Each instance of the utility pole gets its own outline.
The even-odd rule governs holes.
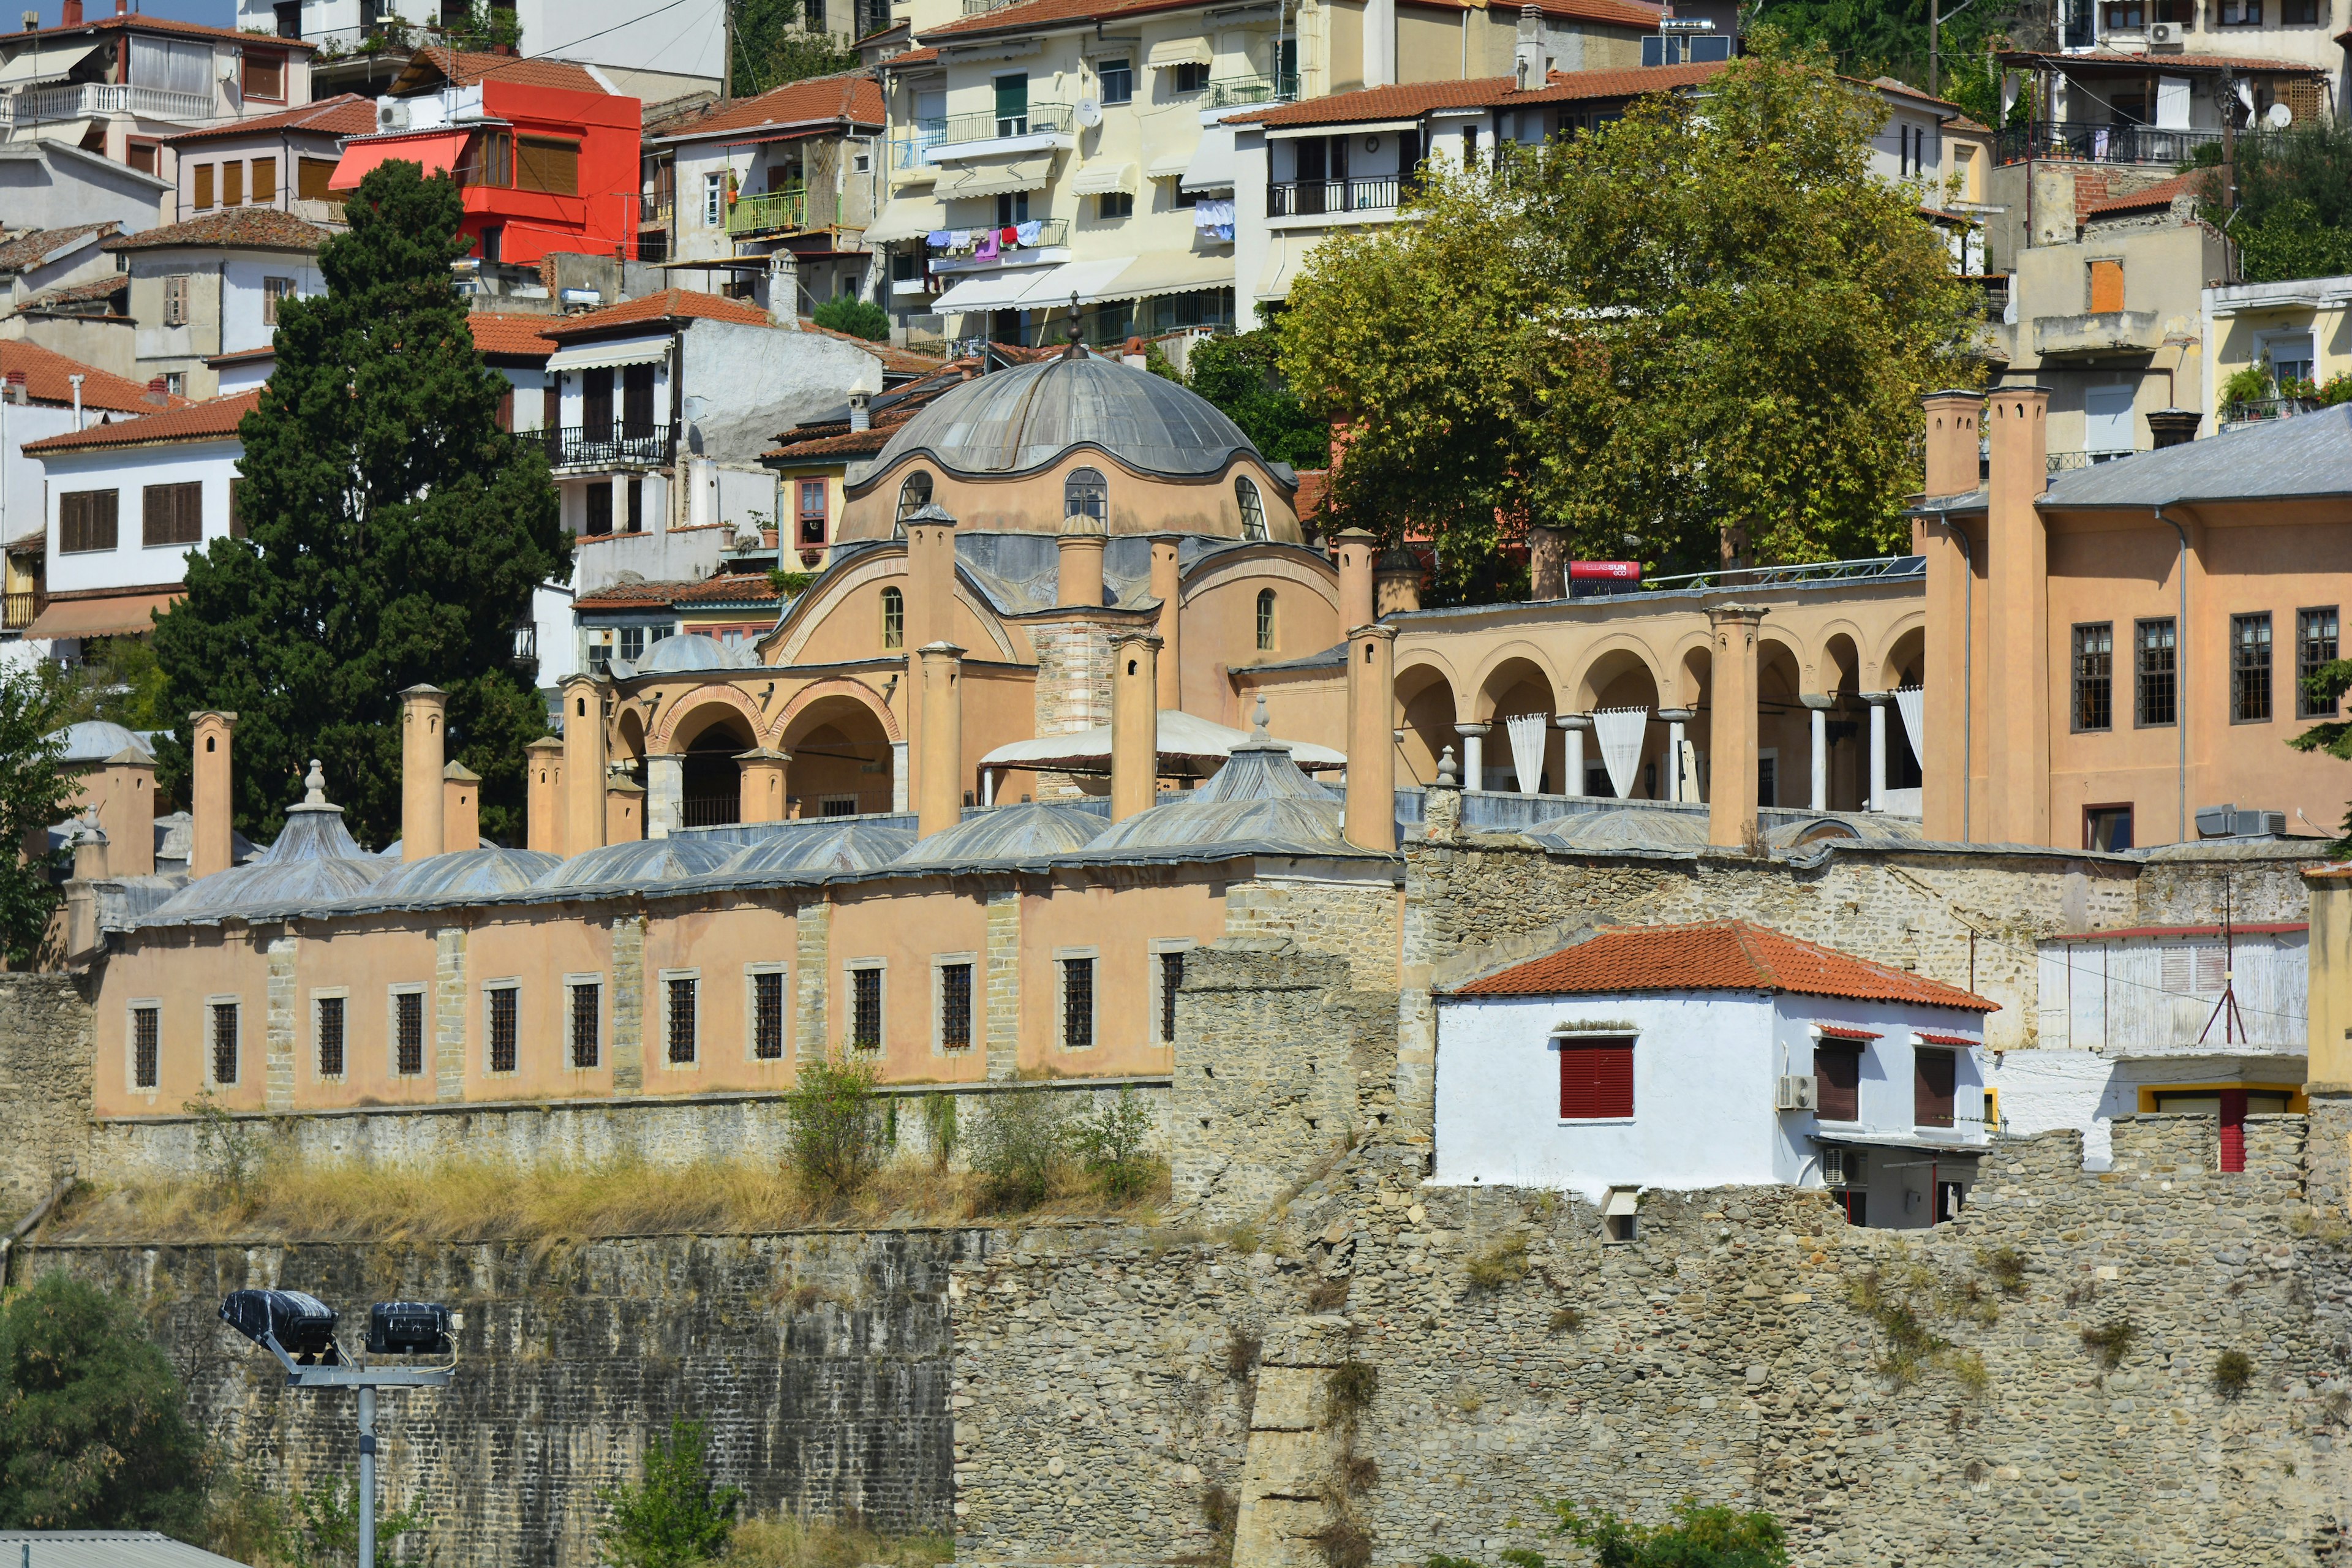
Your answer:
[[[731,98],[732,62],[735,36],[734,5],[733,0],[720,0],[722,14],[722,79],[719,100],[719,106],[724,107]]]

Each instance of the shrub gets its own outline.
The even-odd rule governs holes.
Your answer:
[[[1091,1115],[1080,1117],[1071,1131],[1070,1142],[1082,1166],[1105,1197],[1119,1203],[1132,1202],[1150,1190],[1156,1176],[1155,1165],[1143,1150],[1155,1127],[1150,1111],[1132,1088],[1122,1088],[1117,1098]]]
[[[1582,1313],[1576,1307],[1564,1305],[1555,1310],[1549,1318],[1549,1331],[1554,1333],[1574,1331],[1581,1325]]]
[[[971,1168],[982,1178],[992,1204],[1002,1210],[1018,1212],[1037,1206],[1050,1193],[1054,1176],[1066,1156],[1071,1140],[1068,1115],[1064,1102],[1051,1090],[1025,1088],[991,1096],[986,1117],[965,1137]]]
[[[611,1518],[598,1528],[598,1538],[606,1561],[615,1568],[678,1568],[716,1557],[727,1545],[742,1497],[738,1488],[716,1488],[707,1471],[705,1428],[675,1415],[667,1440],[656,1436],[648,1445],[643,1480],[634,1488],[598,1488],[597,1500],[610,1510]]]
[[[1677,1504],[1669,1522],[1648,1528],[1598,1509],[1589,1513],[1566,1500],[1550,1505],[1559,1521],[1553,1533],[1569,1537],[1591,1552],[1601,1568],[1783,1568],[1790,1561],[1785,1532],[1773,1516],[1761,1512],[1740,1513],[1724,1506],[1702,1506],[1690,1498]]]
[[[890,321],[887,312],[880,306],[872,302],[855,299],[835,299],[817,305],[811,317],[819,327],[877,342],[885,340],[889,336]]]
[[[1306,1296],[1308,1310],[1320,1313],[1333,1311],[1345,1305],[1350,1291],[1350,1280],[1344,1277],[1318,1280],[1310,1287]]]
[[[1255,1373],[1262,1346],[1261,1339],[1235,1326],[1230,1331],[1225,1351],[1225,1370],[1228,1377],[1234,1382],[1246,1382]]]
[[[1349,1510],[1338,1510],[1330,1521],[1307,1538],[1316,1548],[1328,1568],[1367,1568],[1371,1557],[1372,1542],[1370,1533]]]
[[[2027,1259],[2017,1249],[2005,1247],[1980,1254],[1979,1261],[1995,1284],[2005,1295],[2020,1297],[2026,1293]]]
[[[1528,1239],[1524,1234],[1515,1233],[1499,1240],[1467,1261],[1465,1272],[1472,1284],[1479,1289],[1492,1290],[1524,1278],[1530,1271],[1528,1258]]]
[[[936,1166],[942,1170],[947,1167],[958,1145],[959,1136],[957,1097],[950,1092],[925,1096],[921,1103],[921,1113]]]
[[[879,1164],[886,1142],[875,1089],[878,1068],[868,1061],[824,1062],[801,1064],[793,1086],[783,1097],[789,1119],[788,1161],[804,1187],[819,1195],[851,1197],[865,1185]]]
[[[2126,1318],[2116,1318],[2105,1324],[2084,1329],[2081,1336],[2083,1342],[2095,1353],[2105,1370],[2113,1370],[2119,1366],[2136,1342],[2137,1331],[2131,1321]]]
[[[2266,364],[2250,364],[2240,368],[2226,378],[2221,389],[2221,401],[2225,408],[2232,408],[2246,403],[2266,399],[2273,395],[2273,382]]]
[[[359,1491],[356,1479],[348,1472],[329,1480],[323,1491],[309,1492],[296,1487],[289,1492],[285,1513],[287,1523],[283,1538],[286,1558],[296,1568],[319,1568],[357,1562]],[[375,1527],[379,1553],[397,1539],[425,1528],[431,1522],[415,1504],[389,1514],[379,1512]]]
[[[231,1201],[241,1201],[262,1158],[258,1140],[253,1131],[221,1106],[208,1089],[199,1097],[184,1102],[183,1110],[194,1118],[197,1164],[207,1184]]]
[[[2223,1351],[2217,1357],[2211,1373],[2214,1389],[2224,1397],[2233,1399],[2243,1394],[2250,1384],[2254,1372],[2254,1363],[2246,1352],[2235,1349]]]
[[[1239,1506],[1230,1492],[1222,1487],[1212,1485],[1202,1490],[1200,1500],[1202,1519],[1212,1538],[1209,1557],[1213,1563],[1231,1563]]]
[[[1378,1393],[1379,1376],[1377,1368],[1362,1361],[1349,1361],[1331,1369],[1325,1377],[1325,1395],[1328,1414],[1333,1424],[1352,1428],[1357,1419],[1368,1409]]]

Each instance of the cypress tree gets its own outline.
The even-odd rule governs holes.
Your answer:
[[[399,835],[398,691],[423,681],[448,690],[448,753],[478,775],[484,835],[514,844],[522,829],[523,745],[546,731],[544,702],[509,661],[513,626],[528,615],[535,584],[569,574],[570,551],[542,447],[499,428],[498,409],[507,384],[481,361],[448,265],[466,252],[459,187],[445,174],[425,178],[415,163],[388,162],[365,177],[346,207],[350,228],[320,247],[325,295],[280,303],[273,376],[240,427],[243,539],[219,539],[188,561],[186,597],[158,619],[154,642],[179,729],[158,760],[166,785],[185,787],[191,711],[213,708],[238,712],[235,821],[248,836],[275,837],[310,757],[322,758],[331,791],[361,840],[383,846]]]

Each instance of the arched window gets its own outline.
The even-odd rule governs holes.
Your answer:
[[[1271,588],[1261,591],[1256,599],[1256,647],[1259,651],[1273,651],[1276,647],[1276,594]]]
[[[903,482],[898,496],[894,533],[898,537],[905,537],[908,520],[930,502],[932,492],[932,479],[926,471],[916,470]]]
[[[1108,523],[1108,487],[1106,479],[1099,471],[1090,468],[1081,468],[1072,471],[1065,482],[1065,517],[1084,515],[1099,523]]]
[[[1258,489],[1249,478],[1243,476],[1235,479],[1235,492],[1241,514],[1243,537],[1248,541],[1263,542],[1269,538],[1264,508]]]
[[[904,603],[902,591],[896,587],[885,587],[881,594],[882,623],[882,646],[885,650],[901,649],[904,645]]]

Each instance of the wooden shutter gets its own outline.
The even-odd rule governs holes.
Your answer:
[[[1818,1080],[1819,1100],[1818,1117],[1824,1121],[1858,1121],[1859,1080],[1862,1048],[1857,1043],[1824,1040],[1815,1047],[1813,1054],[1814,1068]]]
[[[2240,1173],[2245,1169],[2245,1120],[2248,1110],[2248,1094],[2243,1089],[2223,1089],[2219,1093],[2220,1169],[2226,1173]]]
[[[654,423],[656,366],[648,363],[622,367],[623,418],[631,436],[650,436]]]
[[[151,142],[130,141],[126,148],[126,163],[135,171],[152,175],[157,174],[158,144]]]
[[[240,162],[227,162],[221,164],[222,188],[222,206],[232,208],[245,204],[244,184],[245,164]]]
[[[152,546],[196,543],[202,539],[202,487],[199,482],[145,486],[142,491],[142,543]]]
[[[336,161],[304,157],[299,160],[297,171],[297,195],[300,200],[341,204],[341,195],[330,189],[330,183],[336,166]]]
[[[551,376],[544,381],[542,388],[542,428],[551,433],[559,428],[561,416],[561,393],[554,378]]]
[[[285,57],[273,51],[257,50],[248,46],[243,56],[242,86],[243,95],[249,98],[275,100],[283,100]]]
[[[65,493],[60,498],[60,553],[114,550],[118,543],[118,492],[111,489]]]
[[[577,194],[578,145],[573,142],[523,136],[517,141],[517,189],[570,196]]]
[[[206,163],[194,166],[193,171],[191,205],[194,210],[205,210],[214,206],[215,165]]]
[[[277,181],[278,159],[273,156],[255,158],[252,162],[252,188],[251,198],[254,205],[266,205],[275,203],[278,187]]]
[[[189,274],[174,274],[164,277],[163,324],[167,326],[183,326],[187,324],[189,318],[188,300],[190,279]]]
[[[1630,1118],[1633,1113],[1633,1041],[1620,1038],[1593,1041],[1563,1040],[1559,1043],[1560,1116],[1563,1120]]]
[[[609,439],[614,419],[614,370],[610,367],[589,367],[582,373],[583,426],[596,433],[595,439]]]
[[[2123,263],[2119,260],[2095,260],[2090,263],[2090,310],[2093,314],[2121,312],[2125,308],[2125,279]]]
[[[1949,1129],[1954,1125],[1955,1059],[1952,1051],[1922,1047],[1915,1051],[1915,1126]]]
[[[496,415],[497,426],[503,431],[511,432],[514,426],[514,405],[515,393],[513,385],[509,383],[502,389]]]

